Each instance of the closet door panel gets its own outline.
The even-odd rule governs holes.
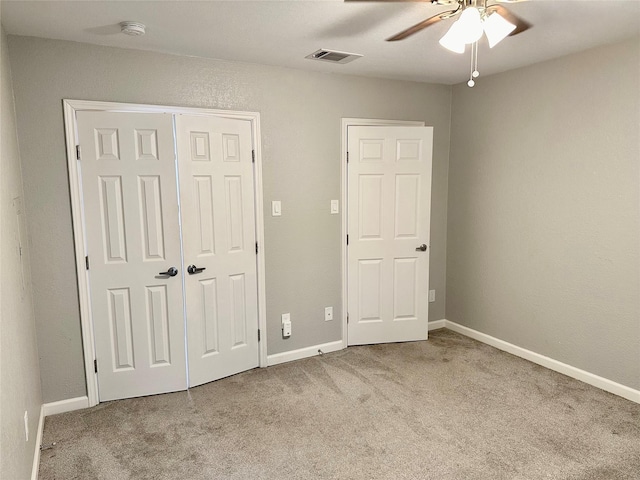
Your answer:
[[[191,266],[191,273],[186,272],[185,281],[189,367],[189,385],[194,386],[247,370],[258,366],[257,268],[255,246],[255,205],[254,200],[251,127],[249,121],[203,116],[176,115],[176,125],[185,266]]]
[[[81,111],[77,113],[78,134],[81,156],[79,167],[81,178],[88,261],[91,309],[98,373],[99,400],[103,401],[182,390],[186,388],[186,373],[180,232],[178,211],[173,122],[171,114],[121,113],[94,111]],[[175,276],[159,273],[168,271],[172,266],[179,271]]]

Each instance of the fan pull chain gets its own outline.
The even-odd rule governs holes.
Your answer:
[[[475,84],[474,78],[476,78],[479,76],[478,65],[478,45],[477,41],[471,44],[471,59],[470,74],[470,78],[467,83],[469,87],[473,87]]]

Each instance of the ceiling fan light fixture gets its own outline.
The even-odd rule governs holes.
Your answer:
[[[483,23],[484,32],[488,40],[490,48],[492,48],[510,34],[517,26],[508,21],[496,12],[495,12],[486,17]]]
[[[460,17],[456,22],[458,25],[457,30],[460,40],[467,44],[471,44],[480,39],[483,33],[483,25],[480,13],[478,9],[474,7],[467,7],[462,13]]]
[[[458,30],[458,22],[455,22],[450,28],[446,34],[439,40],[440,45],[449,50],[455,53],[459,54],[464,53],[465,49],[465,42],[461,40],[460,35],[457,30]]]

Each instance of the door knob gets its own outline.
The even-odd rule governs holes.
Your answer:
[[[159,275],[167,275],[173,277],[177,275],[178,273],[178,269],[175,267],[171,267],[165,272],[159,272]]]
[[[423,244],[421,245],[414,250],[419,251],[423,251],[423,252],[427,250],[427,245],[425,244]]]
[[[189,274],[194,274],[199,273],[205,270],[207,268],[205,267],[197,267],[194,265],[189,265],[187,268],[187,270]]]

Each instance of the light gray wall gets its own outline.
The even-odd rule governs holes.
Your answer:
[[[26,196],[33,242],[35,307],[45,402],[84,395],[85,390],[64,141],[61,99],[66,98],[260,111],[261,117],[264,175],[266,279],[269,354],[277,353],[341,339],[341,325],[338,314],[333,322],[324,322],[324,306],[333,305],[335,312],[341,312],[340,216],[329,214],[330,200],[340,198],[340,118],[347,117],[422,120],[435,127],[434,144],[431,243],[431,287],[437,290],[437,302],[430,306],[430,319],[444,319],[447,180],[451,87],[315,73],[279,68],[86,45],[77,43],[9,36],[18,116],[18,132],[23,156]],[[281,338],[280,313],[291,312],[294,333],[288,341]],[[270,201],[282,200],[283,217],[270,217]]]
[[[480,77],[472,90],[465,85],[454,86],[453,95],[448,213],[446,318],[633,388],[640,388],[640,213],[639,209],[640,121],[640,38],[485,78]]]
[[[1,28],[0,37],[0,113],[1,148],[0,153],[0,279],[0,406],[0,477],[6,479],[26,479],[31,477],[32,462],[35,450],[37,429],[42,401],[34,319],[32,303],[27,234],[24,221],[23,191],[19,151],[16,130],[14,101],[11,80],[10,65],[5,32]],[[28,411],[29,441],[25,440],[24,414]],[[22,258],[19,250],[22,242]]]

